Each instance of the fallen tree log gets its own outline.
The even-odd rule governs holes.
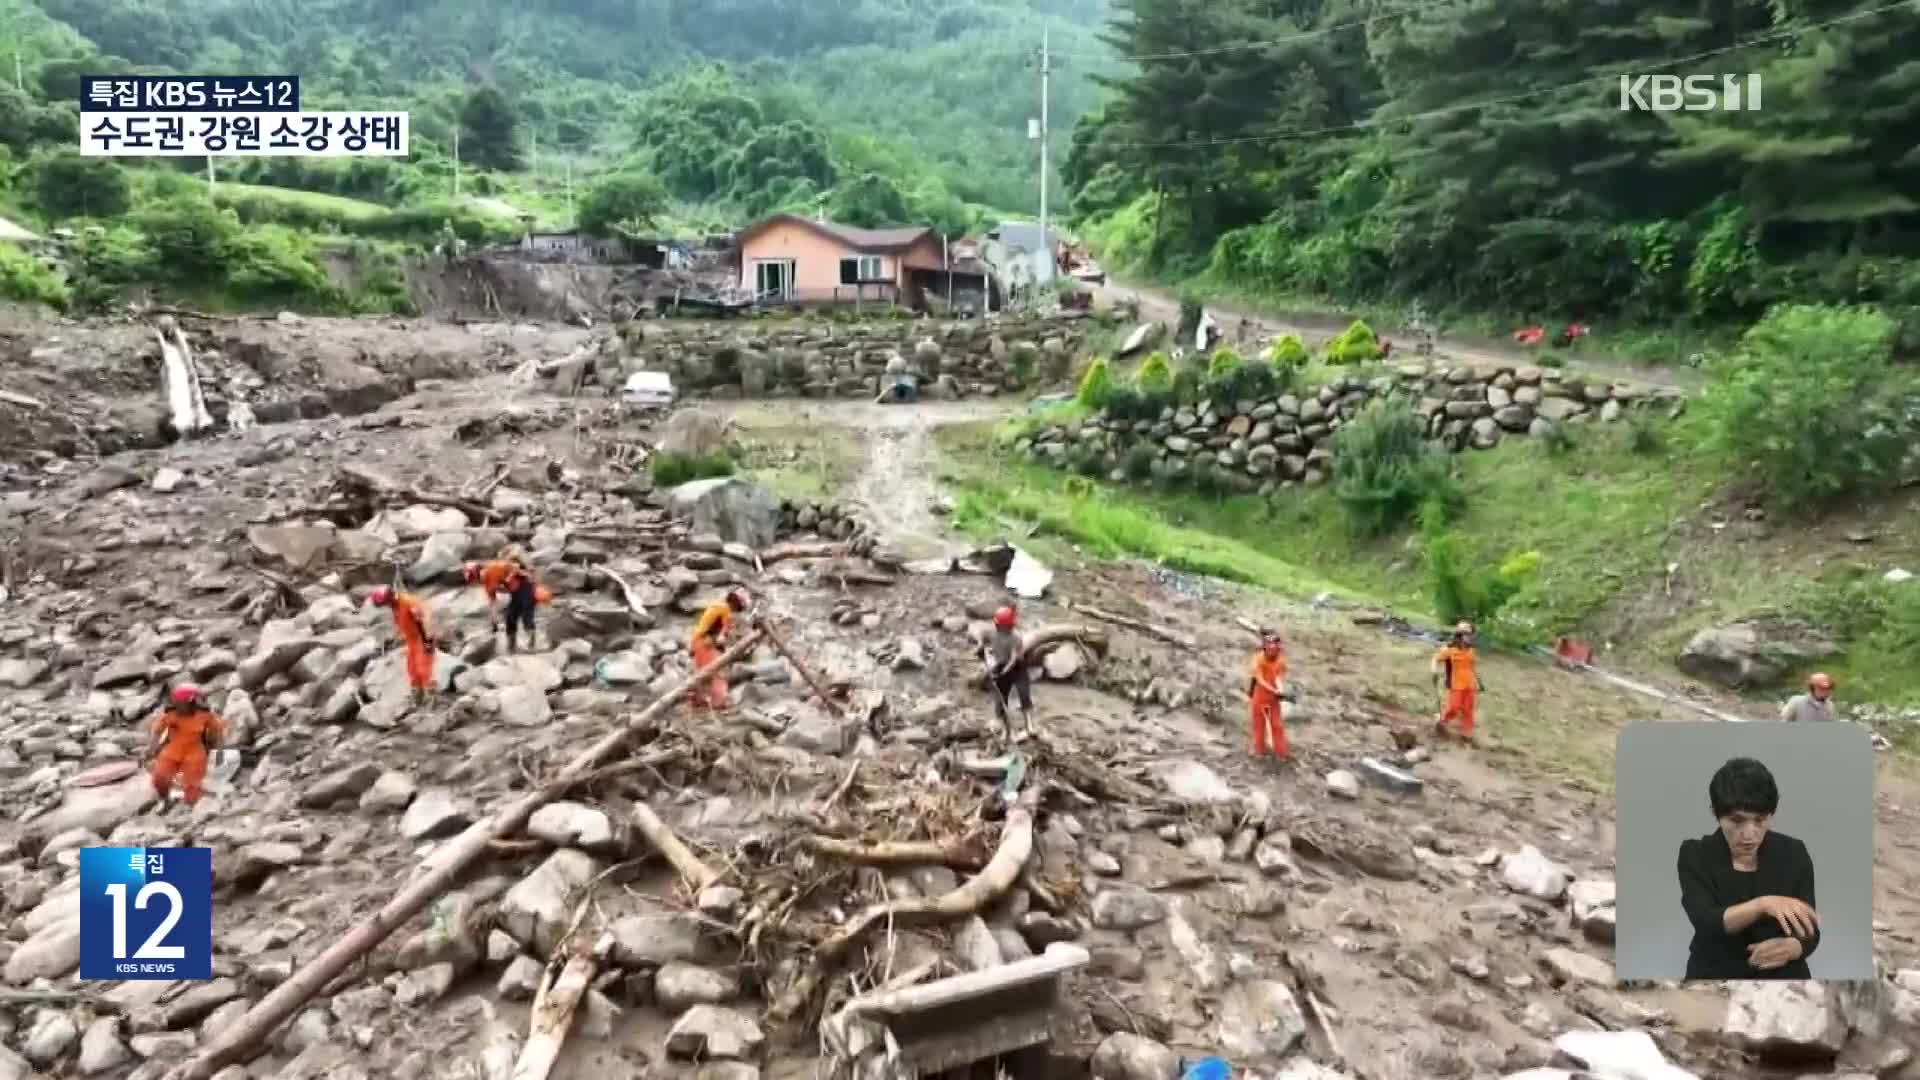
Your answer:
[[[961,918],[976,914],[1015,886],[1034,848],[1033,804],[1025,798],[1008,811],[996,851],[983,870],[955,889],[939,897],[899,900],[871,906],[856,916],[815,950],[808,966],[795,983],[774,1002],[767,1015],[771,1023],[782,1024],[796,1017],[809,1003],[822,982],[875,926],[887,923],[904,926]]]
[[[723,652],[714,662],[684,678],[625,723],[582,752],[547,783],[495,812],[436,850],[413,878],[375,914],[358,924],[254,1005],[250,1010],[208,1042],[195,1056],[166,1073],[163,1080],[206,1080],[264,1038],[364,954],[373,949],[453,884],[463,869],[491,849],[491,842],[518,834],[535,811],[558,797],[636,738],[658,735],[657,718],[679,704],[691,689],[751,652],[763,636],[756,630]]]
[[[705,865],[646,804],[636,802],[631,812],[636,826],[654,848],[661,853],[696,893],[718,882],[721,877],[720,873]]]
[[[349,464],[338,467],[335,476],[335,486],[342,491],[394,501],[402,501],[457,509],[481,521],[489,519],[495,512],[491,507],[473,500],[429,492],[408,486],[369,467]]]
[[[830,696],[808,667],[798,660],[788,649],[780,637],[770,626],[756,616],[753,625],[765,635],[778,653],[796,670],[807,685],[820,700],[823,707],[837,719],[845,718],[842,709]]]
[[[557,976],[550,974],[538,991],[532,1008],[529,1036],[510,1075],[510,1080],[546,1080],[569,1031],[576,1009],[596,974],[597,965],[589,950],[575,949]]]
[[[1074,612],[1102,621],[1140,632],[1175,645],[1189,651],[1195,651],[1198,646],[1192,639],[1176,631],[1120,615],[1087,605],[1066,602],[1062,605]]]
[[[828,542],[824,543],[799,543],[777,544],[758,553],[756,557],[763,564],[806,558],[829,558],[847,554],[849,546],[846,542]]]
[[[816,854],[864,865],[879,866],[942,865],[956,870],[973,871],[980,869],[983,861],[978,850],[967,842],[947,843],[931,841],[901,841],[861,844],[821,835],[810,835],[802,841],[806,849]]]
[[[1096,658],[1104,658],[1110,651],[1110,638],[1103,629],[1083,624],[1064,624],[1045,627],[1025,639],[1022,661],[1028,667],[1036,666],[1043,662],[1047,654],[1062,644],[1071,643],[1084,647]],[[986,669],[971,671],[967,683],[974,688],[985,688],[989,681]]]

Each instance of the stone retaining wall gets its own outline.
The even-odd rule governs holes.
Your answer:
[[[1427,437],[1453,450],[1492,448],[1507,438],[1545,435],[1557,424],[1618,421],[1629,409],[1659,407],[1671,412],[1682,406],[1678,392],[1584,378],[1578,374],[1534,367],[1483,369],[1414,363],[1397,364],[1381,374],[1348,376],[1318,388],[1257,401],[1212,401],[1163,410],[1156,419],[1128,419],[1099,414],[1074,424],[1048,426],[1018,440],[1015,451],[1035,460],[1063,462],[1079,452],[1094,451],[1123,480],[1127,458],[1141,445],[1151,450],[1153,476],[1181,475],[1211,466],[1222,481],[1246,491],[1295,484],[1317,485],[1329,478],[1333,434],[1377,397],[1406,402],[1427,421]]]
[[[625,373],[646,369],[669,371],[683,395],[722,398],[746,397],[873,398],[880,390],[885,364],[897,351],[919,377],[924,396],[938,398],[990,396],[1066,379],[1085,344],[1090,324],[1085,320],[1045,319],[1007,319],[943,322],[915,319],[841,323],[805,321],[735,325],[720,323],[658,327],[650,323],[633,323],[625,336],[625,355],[611,355]]]

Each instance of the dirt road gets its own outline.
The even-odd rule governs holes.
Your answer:
[[[1279,316],[1254,314],[1233,305],[1213,303],[1207,305],[1230,341],[1242,319],[1262,338],[1293,333],[1312,349],[1341,332],[1353,317],[1313,312],[1290,312]],[[1568,356],[1568,368],[1595,376],[1650,386],[1683,389],[1697,388],[1701,381],[1694,369],[1676,365],[1639,364],[1575,353]],[[1538,353],[1491,340],[1449,335],[1437,338],[1436,351],[1443,358],[1474,367],[1497,367],[1538,363]],[[1094,289],[1097,302],[1108,305],[1131,300],[1138,303],[1142,319],[1162,321],[1176,328],[1180,318],[1180,300],[1164,290],[1110,280],[1107,285]],[[1404,328],[1375,325],[1376,332],[1407,345],[1412,337]]]

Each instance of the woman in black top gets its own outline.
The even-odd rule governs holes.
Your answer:
[[[1686,980],[1811,979],[1807,960],[1819,943],[1813,863],[1803,842],[1769,828],[1778,806],[1779,792],[1772,774],[1757,759],[1737,758],[1724,763],[1710,781],[1707,795],[1719,828],[1706,836],[1681,842],[1678,857],[1678,874],[1683,907],[1694,929],[1685,976]]]

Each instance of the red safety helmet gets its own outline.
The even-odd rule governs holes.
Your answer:
[[[393,588],[386,586],[381,586],[374,589],[369,597],[369,602],[376,606],[386,606],[392,603],[394,596]]]
[[[996,628],[1003,630],[1011,629],[1016,624],[1017,616],[1015,608],[1008,606],[1003,606],[994,613],[993,623]]]
[[[198,687],[192,684],[182,684],[175,687],[170,694],[170,699],[173,704],[179,706],[191,705],[199,700],[201,696],[201,692]]]

